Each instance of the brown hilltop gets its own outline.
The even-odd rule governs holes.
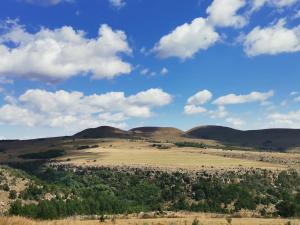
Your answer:
[[[134,138],[132,137],[152,138],[154,137],[159,138],[176,137],[180,137],[184,132],[178,129],[170,127],[142,127],[134,128],[128,131],[122,130],[117,128],[106,126],[101,126],[97,128],[90,128],[82,131],[74,135],[74,137],[79,138]]]
[[[75,134],[74,137],[79,138],[127,138],[130,136],[129,132],[113,127],[107,126],[101,126],[99,127],[86,129],[80,132]]]
[[[170,127],[138,127],[130,130],[128,131],[130,132],[134,135],[136,136],[149,137],[177,137],[183,135],[184,132],[176,128]]]

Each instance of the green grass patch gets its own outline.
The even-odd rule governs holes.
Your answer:
[[[29,153],[18,156],[21,158],[26,159],[47,159],[56,158],[64,155],[65,153],[65,151],[63,150],[49,150],[45,152]]]

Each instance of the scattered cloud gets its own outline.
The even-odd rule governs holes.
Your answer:
[[[153,108],[163,106],[169,104],[172,100],[172,96],[160,89],[150,89],[127,97],[123,92],[109,92],[104,94],[100,94],[85,95],[81,92],[69,92],[62,90],[54,92],[38,89],[30,89],[17,98],[7,97],[7,103],[0,107],[0,115],[1,113],[0,123],[18,125],[31,126],[62,127],[74,130],[102,125],[115,125],[119,127],[125,125],[126,120],[130,118],[147,118],[153,115]]]
[[[248,56],[255,56],[264,54],[271,55],[277,55],[275,54],[294,52],[300,51],[300,25],[293,28],[286,28],[286,19],[280,19],[277,23],[273,25],[268,27],[262,28],[258,26],[253,29],[250,33],[245,36],[244,41],[244,50]]]
[[[60,28],[56,29],[41,28],[38,32],[34,33],[27,32],[24,26],[20,25],[15,21],[7,21],[6,26],[0,36],[0,76],[10,77],[8,78],[18,77],[49,82],[55,82],[67,79],[73,76],[80,75],[91,74],[93,79],[113,78],[122,74],[127,74],[131,72],[132,67],[129,63],[122,60],[120,54],[131,54],[132,51],[127,42],[126,36],[124,32],[119,30],[114,30],[106,24],[101,25],[99,29],[97,38],[87,38],[84,31],[80,30],[76,30],[69,26],[64,26]]]
[[[273,113],[267,116],[270,121],[270,126],[279,127],[286,127],[295,128],[299,128],[300,124],[300,110],[296,111],[292,111],[285,113]]]
[[[213,26],[209,24],[207,20],[200,17],[193,20],[190,24],[186,23],[178,27],[170,33],[162,37],[158,43],[157,42],[153,50],[159,57],[164,58],[173,57],[177,57],[184,60],[193,57],[194,54],[201,50],[206,50],[217,42],[220,38],[219,34],[215,31]]]
[[[109,3],[114,7],[118,9],[119,9],[125,6],[126,4],[127,3],[123,0],[109,0]]]
[[[240,104],[252,102],[263,102],[265,101],[274,95],[274,92],[272,91],[268,91],[270,92],[251,92],[250,94],[244,95],[229,94],[229,95],[222,96],[217,99],[213,102],[213,104],[220,105],[225,105]]]
[[[226,117],[226,122],[231,124],[232,126],[236,127],[240,127],[246,124],[245,121],[244,121],[241,119],[237,117],[228,117],[227,119]]]
[[[204,107],[193,105],[186,105],[184,108],[184,113],[188,115],[193,115],[206,112],[207,111]]]
[[[252,3],[252,10],[256,11],[257,10],[261,8],[265,5],[270,5],[268,6],[280,8],[287,7],[294,5],[297,2],[299,2],[299,0],[253,0]]]
[[[142,75],[146,75],[153,76],[157,75],[157,72],[153,71],[152,72],[149,68],[145,68],[141,70],[140,73]]]
[[[298,92],[296,91],[292,91],[291,93],[290,91],[290,96],[294,96],[298,94]]]
[[[300,102],[300,96],[298,96],[294,98],[294,101],[299,102]]]
[[[218,106],[217,110],[211,110],[210,109],[209,114],[212,119],[214,119],[218,118],[218,119],[227,117],[229,113],[228,112],[224,106]]]
[[[298,10],[294,16],[293,18],[296,19],[300,18],[300,10]]]
[[[147,68],[143,68],[145,69],[142,69],[140,73],[143,75],[146,75],[151,71]]]
[[[57,5],[57,4],[65,2],[70,3],[75,1],[73,0],[23,0],[23,2],[24,2],[32,4],[40,5],[45,6]]]
[[[206,12],[208,13],[208,21],[215,26],[222,27],[229,27],[240,28],[246,25],[248,21],[247,20],[246,16],[239,15],[237,14],[240,9],[246,6],[246,0],[214,0],[211,5],[207,8]]]
[[[165,75],[168,74],[169,71],[168,70],[166,67],[163,67],[160,72],[161,75]]]
[[[186,106],[184,108],[184,113],[189,115],[203,113],[207,111],[204,107],[200,106],[208,102],[212,99],[212,95],[213,96],[211,92],[205,89],[196,93],[196,94],[188,98]]]

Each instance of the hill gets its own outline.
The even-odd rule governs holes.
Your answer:
[[[128,131],[122,130],[117,128],[106,126],[101,126],[97,128],[90,128],[82,131],[74,135],[75,138],[152,138],[163,139],[182,136],[184,132],[178,129],[170,127],[142,127],[134,128]]]
[[[130,133],[126,131],[116,128],[108,126],[101,126],[99,127],[86,129],[80,132],[75,134],[74,137],[79,138],[126,138],[130,137]]]
[[[191,129],[183,135],[190,138],[197,138],[215,140],[220,142],[226,145],[232,145],[246,147],[252,147],[264,150],[273,150],[278,151],[285,150],[289,148],[293,148],[300,147],[300,129],[272,129],[252,130],[248,130],[244,131],[220,126],[202,126]]]
[[[139,127],[129,130],[129,131],[132,135],[136,136],[145,137],[164,138],[179,137],[183,135],[184,133],[184,132],[176,128],[170,127]]]

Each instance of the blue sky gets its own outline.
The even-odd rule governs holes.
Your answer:
[[[88,127],[107,125],[128,129],[138,126],[173,126],[185,130],[199,125],[212,124],[234,127],[240,129],[256,129],[272,127],[300,128],[300,0],[197,0],[181,1],[166,0],[160,1],[138,0],[2,0],[0,3],[0,138],[30,138],[48,136],[69,135]]]

